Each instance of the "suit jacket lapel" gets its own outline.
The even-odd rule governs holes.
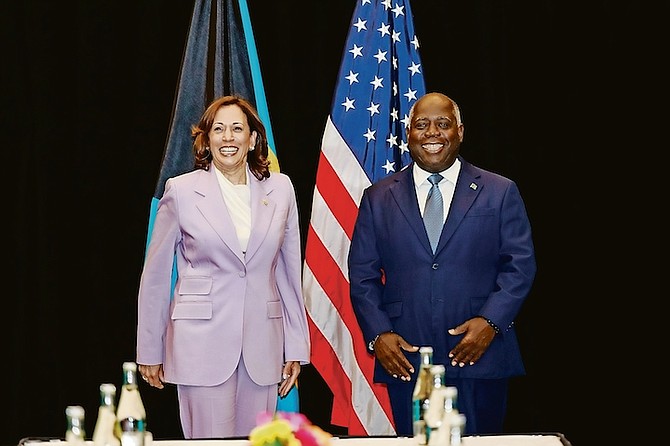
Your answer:
[[[410,164],[397,176],[395,184],[389,189],[399,207],[399,211],[407,221],[421,243],[428,251],[432,253],[432,249],[428,238],[420,211],[412,172],[414,164]]]
[[[205,219],[218,235],[226,246],[244,263],[244,255],[240,246],[235,227],[222,195],[213,164],[204,176],[203,174],[194,188],[194,192],[202,198],[196,205]]]
[[[247,173],[250,177],[251,213],[251,218],[252,226],[246,254],[247,262],[258,251],[272,223],[272,218],[276,208],[276,201],[271,199],[273,188],[269,180],[259,181],[249,170]]]
[[[441,235],[440,241],[436,249],[436,254],[444,247],[462,221],[465,215],[484,186],[479,180],[480,175],[473,169],[471,165],[460,158],[462,165],[455,187],[454,194],[447,219]]]

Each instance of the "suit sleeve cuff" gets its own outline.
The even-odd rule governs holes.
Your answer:
[[[371,340],[368,344],[368,349],[370,352],[374,352],[374,346],[376,342],[382,334],[387,333],[391,333],[394,331],[392,330],[388,330],[390,331],[383,332],[376,335],[373,340]]]
[[[483,318],[488,324],[490,326],[494,329],[496,333],[500,333],[500,330],[498,326],[491,320],[485,317],[480,315],[479,317]]]

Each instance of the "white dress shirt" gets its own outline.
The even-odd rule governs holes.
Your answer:
[[[446,170],[438,172],[445,178],[437,183],[443,198],[443,220],[446,219],[452,201],[456,183],[461,167],[460,159],[456,159],[452,165]],[[413,175],[416,193],[421,214],[423,216],[427,197],[432,185],[428,179],[432,172],[426,171],[419,167],[417,163],[413,163]]]

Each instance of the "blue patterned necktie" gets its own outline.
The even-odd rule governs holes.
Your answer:
[[[427,197],[424,212],[424,223],[430,242],[433,253],[434,253],[437,246],[444,222],[443,209],[443,199],[438,184],[444,177],[438,173],[432,173],[428,179],[432,185]]]

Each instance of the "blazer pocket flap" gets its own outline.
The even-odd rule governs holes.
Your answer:
[[[185,294],[190,294],[205,295],[210,293],[212,288],[213,281],[212,277],[206,276],[189,276],[181,279],[178,292],[182,295]]]
[[[212,302],[182,302],[175,305],[172,315],[172,320],[181,319],[200,319],[207,320],[212,318]]]
[[[280,301],[272,301],[267,303],[267,310],[268,318],[281,318],[282,316],[282,306]]]

